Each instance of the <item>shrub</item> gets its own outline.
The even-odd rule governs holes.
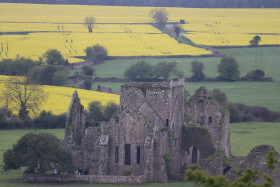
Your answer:
[[[247,80],[262,81],[264,78],[265,74],[263,70],[257,69],[258,70],[254,70],[246,74],[245,79]]]
[[[90,90],[91,90],[92,82],[92,80],[85,80],[83,84],[85,89]]]
[[[95,71],[95,69],[91,66],[83,66],[83,74],[87,76],[93,76],[93,75]]]
[[[212,93],[212,96],[219,104],[224,105],[227,101],[227,99],[226,94],[219,89],[215,89],[217,88],[213,89],[211,95]]]
[[[52,79],[52,85],[59,86],[61,86],[65,84],[66,82],[67,84],[67,73],[64,71],[56,71],[53,76]]]
[[[101,46],[98,44],[95,45],[91,47],[87,47],[85,50],[86,56],[87,61],[88,59],[92,59],[94,63],[94,64],[98,64],[103,63],[103,61],[107,58],[108,54],[107,49],[105,47]]]

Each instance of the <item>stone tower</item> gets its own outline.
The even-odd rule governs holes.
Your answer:
[[[116,117],[118,122],[112,125],[114,130],[113,134],[114,152],[115,158],[122,160],[117,163],[110,163],[114,169],[112,170],[114,174],[118,174],[125,169],[130,170],[136,175],[147,173],[150,181],[167,181],[167,172],[172,175],[180,171],[180,159],[181,131],[184,118],[183,112],[184,108],[184,80],[175,81],[154,83],[141,83],[137,82],[124,84],[121,88],[120,110]],[[167,171],[167,164],[170,166]],[[130,155],[137,155],[135,157]]]

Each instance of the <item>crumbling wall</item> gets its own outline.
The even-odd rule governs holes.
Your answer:
[[[210,93],[206,88],[202,86],[197,90],[194,94],[185,104],[185,120],[187,126],[197,126],[205,128],[211,133],[212,139],[213,147],[215,147],[216,151],[224,151],[227,157],[231,157],[230,140],[229,117],[228,112],[222,109],[212,97]]]
[[[65,131],[65,135],[62,141],[65,146],[71,150],[75,150],[80,149],[80,148],[85,131],[85,120],[86,116],[85,114],[84,107],[81,103],[76,90],[73,94],[69,108],[67,115]]]
[[[25,182],[75,182],[80,181],[80,182],[101,183],[122,184],[139,184],[143,183],[147,181],[147,177],[146,175],[138,176],[124,176],[94,175],[59,175],[39,174],[24,174],[23,178]]]

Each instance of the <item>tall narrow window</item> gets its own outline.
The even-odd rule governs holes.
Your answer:
[[[190,163],[195,164],[196,163],[197,165],[198,161],[198,151],[196,147],[193,147],[192,154],[192,162]]]
[[[125,165],[131,165],[131,145],[129,144],[125,144]]]
[[[118,163],[119,161],[119,148],[117,145],[115,148],[115,163]]]
[[[169,119],[166,119],[166,127],[170,126],[169,125]]]
[[[210,115],[208,118],[208,123],[211,124],[212,122],[212,117]]]
[[[140,164],[140,146],[137,146],[137,153],[136,158],[137,156],[136,161],[137,159],[137,164]]]

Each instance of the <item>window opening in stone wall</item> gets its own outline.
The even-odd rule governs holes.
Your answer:
[[[125,165],[131,165],[131,145],[129,144],[125,144]]]
[[[137,159],[137,164],[140,164],[140,146],[137,146],[137,153],[136,158],[137,156],[136,161]]]
[[[192,154],[192,163],[191,161],[192,164],[196,163],[197,165],[198,161],[198,149],[195,147],[193,147]]]
[[[199,103],[199,108],[201,113],[204,113],[205,111],[205,105],[203,100],[200,100]]]
[[[119,161],[119,148],[117,145],[115,148],[115,163],[118,163]]]
[[[210,115],[208,118],[208,123],[211,124],[212,122],[212,117]]]
[[[200,125],[201,125],[205,124],[204,117],[203,115],[200,120]]]
[[[177,138],[175,138],[174,140],[175,148],[177,143]]]
[[[169,125],[169,119],[166,119],[166,127],[170,126]]]

